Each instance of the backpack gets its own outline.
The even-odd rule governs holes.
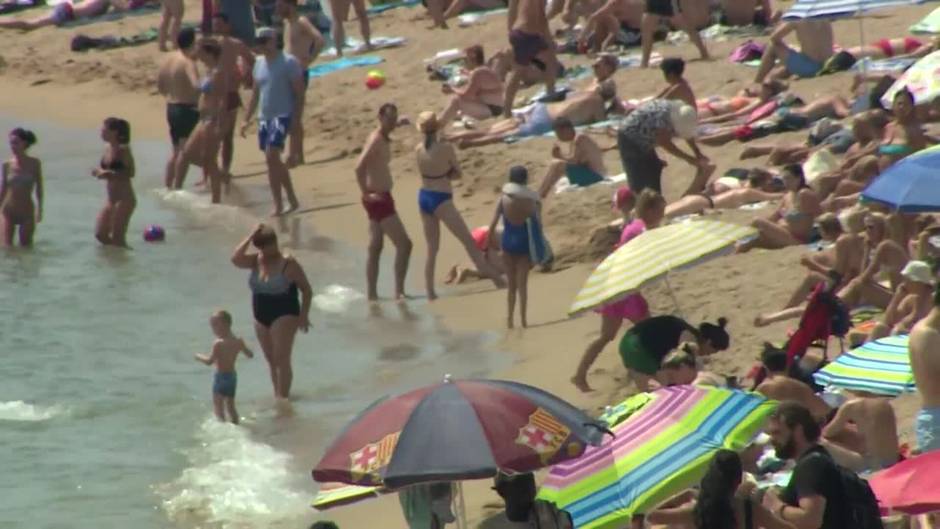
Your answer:
[[[846,509],[845,518],[846,526],[855,529],[884,529],[877,500],[867,480],[861,478],[854,472],[834,463],[839,471],[843,488]]]
[[[552,503],[541,500],[535,500],[532,510],[532,520],[534,520],[536,529],[573,529],[573,523],[570,514],[566,511],[560,510]]]
[[[837,296],[833,294],[827,294],[823,300],[831,309],[830,320],[830,333],[834,336],[844,338],[852,327],[851,317],[850,312],[846,304]]]

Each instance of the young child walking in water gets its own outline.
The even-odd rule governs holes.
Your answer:
[[[237,383],[237,375],[235,369],[235,364],[239,353],[243,352],[248,358],[253,358],[253,353],[247,346],[243,339],[235,336],[231,331],[232,321],[231,315],[227,311],[219,310],[210,317],[210,326],[217,339],[213,344],[211,351],[208,355],[195,354],[195,359],[207,365],[215,365],[216,369],[212,386],[214,411],[219,420],[226,421],[225,412],[227,410],[230,421],[235,424],[239,424],[239,416],[235,407],[234,400]]]

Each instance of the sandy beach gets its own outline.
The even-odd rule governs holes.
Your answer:
[[[378,51],[388,84],[372,92],[363,85],[366,69],[351,69],[313,80],[307,93],[305,165],[292,171],[301,206],[297,216],[317,235],[365,246],[367,225],[352,167],[381,103],[396,102],[402,115],[413,119],[422,110],[441,110],[446,102],[436,82],[428,81],[422,60],[441,50],[481,43],[488,53],[507,46],[504,15],[489,16],[473,27],[432,30],[423,8],[396,9],[372,18],[373,35],[406,37],[404,47]],[[498,333],[500,350],[511,351],[510,367],[492,375],[537,385],[593,412],[633,392],[613,344],[602,354],[588,378],[595,392],[583,394],[568,382],[586,345],[598,332],[599,320],[592,315],[569,320],[566,310],[591,269],[610,248],[588,243],[585,234],[614,218],[610,205],[612,186],[599,186],[550,198],[543,213],[547,234],[558,256],[554,272],[534,274],[530,281],[530,329],[505,331],[505,294],[484,281],[438,291],[441,298],[429,306],[444,325],[457,331]],[[46,28],[26,34],[0,31],[0,114],[19,117],[26,127],[34,119],[96,129],[105,116],[121,116],[131,121],[137,138],[166,139],[164,103],[156,92],[154,78],[161,56],[154,44],[103,52],[72,53],[67,46],[73,34],[129,34],[158,25],[158,13],[73,28]],[[798,260],[805,247],[721,257],[670,277],[681,315],[693,322],[728,317],[732,348],[710,359],[710,371],[742,377],[758,355],[763,341],[781,341],[795,321],[757,329],[751,324],[756,314],[778,308],[804,274]],[[522,163],[539,179],[550,161],[551,139],[539,138],[510,145],[502,144],[460,151],[464,177],[454,194],[457,206],[471,227],[488,223],[509,166]],[[394,132],[392,169],[400,214],[415,244],[409,276],[409,293],[422,295],[425,246],[415,197],[419,184],[412,150],[419,136],[412,126]],[[753,78],[754,70],[728,61],[726,57],[740,39],[708,43],[714,61],[690,61],[696,54],[692,46],[659,44],[655,50],[666,56],[682,56],[688,61],[686,74],[698,96],[733,93]],[[332,518],[343,528],[370,527],[380,518],[387,529],[406,528],[396,498],[391,496],[319,514],[311,510],[310,519]],[[232,196],[267,197],[263,157],[251,137],[237,140],[234,168],[235,186],[249,192]],[[928,4],[901,9],[880,11],[863,19],[868,38],[907,35],[906,28],[937,6]],[[465,485],[470,526],[499,527],[501,503],[486,480]],[[641,97],[655,93],[663,84],[659,70],[622,69],[615,76],[621,97]],[[850,73],[799,81],[792,88],[805,99],[849,89]],[[667,200],[676,199],[692,177],[686,165],[669,158],[663,181]],[[721,173],[733,167],[753,167],[754,163],[738,161],[743,144],[735,143],[719,148],[704,148]],[[894,400],[902,442],[913,442],[912,419],[917,407],[916,395]],[[453,263],[468,261],[455,239],[445,234],[438,263],[439,276]],[[655,315],[676,311],[663,283],[643,291]],[[845,47],[859,44],[858,21],[836,21],[836,41]],[[722,219],[746,224],[756,211],[736,210],[719,214]],[[271,209],[267,200],[236,202],[260,217]],[[614,174],[622,171],[616,149],[606,152],[605,161]],[[312,468],[320,453],[297,453],[293,455]],[[194,21],[201,11],[197,2],[187,2],[187,20]],[[804,132],[773,136],[774,141],[802,141]],[[586,64],[585,57],[561,56],[565,65]],[[387,247],[381,274],[391,274],[391,255]],[[349,23],[346,32],[358,37],[356,23]],[[602,147],[614,144],[613,137],[600,137]],[[336,432],[318,432],[328,438]]]

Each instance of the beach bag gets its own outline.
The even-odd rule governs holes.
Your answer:
[[[873,492],[867,480],[860,477],[853,471],[833,462],[838,469],[843,487],[845,503],[845,518],[846,526],[855,529],[884,529],[877,498]]]
[[[748,40],[733,50],[730,55],[729,58],[732,62],[743,63],[761,58],[764,52],[764,46],[756,43],[751,40]]]
[[[541,500],[536,500],[532,510],[533,517],[536,529],[573,529],[573,523],[570,514],[564,510],[560,510],[552,503]]]
[[[539,265],[544,266],[550,264],[554,258],[552,250],[542,230],[540,216],[536,212],[526,220],[526,227],[528,232],[529,242],[530,261],[535,265]]]

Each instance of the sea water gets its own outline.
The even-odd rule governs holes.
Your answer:
[[[43,123],[28,123],[40,138],[32,153],[42,159],[46,188],[45,217],[37,229],[35,248],[0,251],[0,528],[118,528],[153,529],[171,527],[256,528],[300,527],[313,516],[309,503],[316,489],[308,471],[345,421],[379,396],[438,381],[446,372],[460,376],[483,375],[493,366],[493,356],[484,353],[487,337],[452,334],[426,313],[420,302],[369,307],[362,299],[362,251],[305,229],[297,219],[278,224],[281,239],[304,266],[316,292],[310,334],[298,334],[293,356],[295,369],[292,414],[276,411],[266,366],[253,335],[247,274],[228,263],[232,249],[259,219],[240,208],[208,205],[205,195],[185,191],[168,193],[160,189],[167,145],[135,140],[137,207],[129,230],[130,251],[99,247],[92,235],[95,216],[105,197],[104,184],[89,175],[104,149],[97,130],[66,129]],[[240,359],[237,404],[244,421],[241,427],[218,423],[211,414],[211,369],[193,360],[193,353],[206,352],[212,340],[206,319],[218,307],[233,313],[235,332],[245,337],[259,355],[254,360]],[[152,223],[165,227],[167,241],[154,244],[141,241],[143,227]],[[248,190],[256,203],[265,201],[263,190]],[[0,131],[20,124],[0,118]]]

